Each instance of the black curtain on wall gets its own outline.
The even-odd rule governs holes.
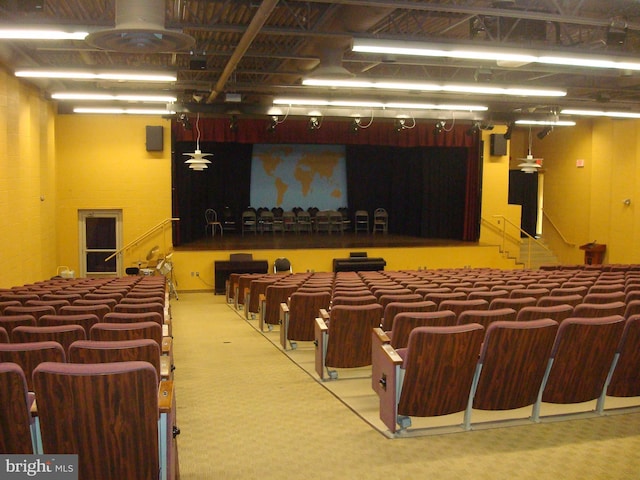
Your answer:
[[[216,210],[220,219],[223,208],[228,205],[239,219],[242,211],[249,205],[252,144],[230,143],[200,142],[200,151],[214,154],[209,158],[212,162],[205,171],[193,171],[183,162],[191,157],[182,154],[194,151],[196,144],[191,142],[177,142],[174,146],[174,162],[172,174],[173,198],[173,216],[181,219],[173,243],[179,245],[193,241],[205,235],[205,223],[204,212],[208,207]]]
[[[538,173],[526,173],[519,170],[509,170],[509,204],[517,204],[521,205],[521,229],[532,236],[536,236],[538,208]]]
[[[371,216],[375,208],[382,207],[389,212],[389,230],[394,233],[429,238],[464,239],[466,185],[467,179],[467,149],[452,147],[416,147],[408,148],[365,146],[347,146],[347,185],[350,211],[367,210]]]

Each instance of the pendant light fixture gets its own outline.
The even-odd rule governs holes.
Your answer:
[[[208,168],[208,164],[212,162],[204,157],[212,155],[208,153],[202,153],[199,143],[200,139],[199,118],[199,112],[196,118],[195,126],[197,134],[196,141],[196,148],[195,152],[191,153],[184,153],[184,155],[188,155],[192,158],[190,158],[184,162],[188,164],[190,169],[198,171],[202,171]]]
[[[528,152],[526,158],[519,158],[518,160],[523,161],[518,166],[522,172],[529,173],[534,173],[538,171],[541,167],[540,163],[544,159],[540,158],[534,158],[532,154],[532,132],[531,127],[529,127],[528,148]]]

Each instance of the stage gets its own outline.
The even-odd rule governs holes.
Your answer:
[[[310,249],[357,249],[380,248],[477,246],[478,242],[466,242],[458,240],[442,239],[433,239],[392,234],[351,232],[329,234],[325,233],[260,233],[256,234],[250,233],[242,234],[231,232],[225,232],[222,236],[217,230],[215,236],[208,235],[193,242],[174,247],[176,251],[227,250],[287,250]]]

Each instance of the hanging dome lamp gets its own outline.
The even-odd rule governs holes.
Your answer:
[[[532,131],[530,126],[529,130],[528,145],[528,152],[526,158],[519,158],[518,160],[522,162],[518,166],[522,172],[529,173],[534,173],[538,171],[541,167],[542,158],[535,158],[532,154]]]
[[[196,118],[195,128],[197,133],[196,142],[196,148],[194,152],[185,153],[182,155],[187,155],[191,157],[184,162],[189,166],[189,168],[196,171],[202,171],[208,168],[208,164],[212,162],[204,157],[213,155],[209,153],[202,153],[199,143],[200,139],[199,118],[199,112]]]

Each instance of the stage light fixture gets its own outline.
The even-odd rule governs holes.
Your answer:
[[[553,126],[546,126],[546,127],[536,134],[537,138],[541,140],[543,139],[550,134],[553,130]]]
[[[319,130],[321,125],[318,117],[313,116],[309,118],[308,124],[308,128],[310,131]]]
[[[274,116],[271,117],[271,121],[269,123],[267,127],[267,132],[270,133],[274,133],[279,122],[278,119],[278,117],[274,115]]]
[[[510,140],[512,135],[513,129],[515,125],[515,123],[514,122],[510,122],[507,127],[507,129],[503,136],[505,140]]]

